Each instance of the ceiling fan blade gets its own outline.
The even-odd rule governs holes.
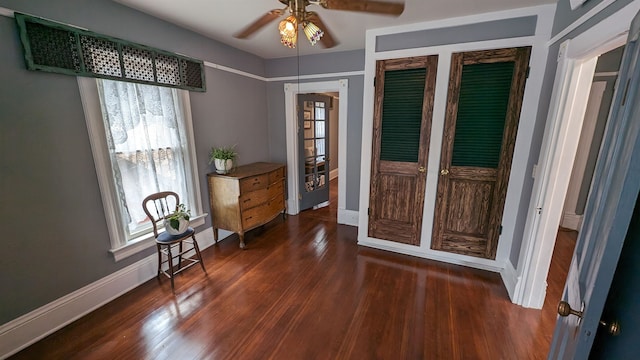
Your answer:
[[[306,19],[313,23],[321,29],[325,33],[319,40],[323,47],[327,48],[331,48],[339,44],[334,38],[328,28],[320,18],[315,12],[308,12]]]
[[[275,9],[268,12],[249,25],[241,31],[235,34],[234,33],[234,37],[241,39],[247,38],[263,27],[271,22],[280,16],[285,12],[280,9]]]
[[[404,3],[397,3],[381,1],[355,0],[343,1],[345,0],[320,0],[320,5],[327,9],[366,12],[381,14],[398,16],[402,14],[404,10]]]

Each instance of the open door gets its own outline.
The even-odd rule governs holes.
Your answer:
[[[640,196],[636,201],[634,211],[614,277],[601,318],[601,323],[595,338],[589,358],[594,359],[633,359],[638,357],[638,337],[640,333],[640,314],[637,310],[638,303],[637,298],[640,293]]]
[[[640,70],[638,66],[639,49],[637,43],[640,32],[640,18],[637,14],[632,24],[621,66],[618,85],[597,163],[585,213],[584,223],[575,249],[562,300],[558,308],[559,316],[548,359],[584,359],[588,357],[601,320],[606,323],[611,319],[601,319],[606,299],[629,227],[640,188],[640,120]],[[624,329],[624,319],[620,319],[622,329]]]
[[[315,94],[299,94],[298,99],[298,118],[299,168],[300,210],[304,210],[329,201],[329,183],[330,159],[328,155],[329,147],[329,120],[330,96]]]

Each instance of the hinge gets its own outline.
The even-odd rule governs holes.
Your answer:
[[[374,89],[377,85],[377,81],[376,83],[377,77],[374,76],[374,85],[373,83]]]
[[[302,200],[302,196],[299,192],[298,197],[299,198],[297,199]]]
[[[526,77],[528,80],[530,73],[531,67],[529,66],[526,71]]]
[[[368,211],[368,215],[371,215],[371,210],[369,207],[367,213]]]
[[[499,235],[502,235],[503,227],[504,226],[500,225],[499,230]]]

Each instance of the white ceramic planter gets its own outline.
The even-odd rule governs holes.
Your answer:
[[[215,159],[215,162],[216,172],[220,174],[225,174],[229,172],[232,169],[233,165],[233,161],[230,159]]]
[[[187,229],[189,225],[189,220],[183,219],[183,218],[179,220],[179,227],[180,228],[176,229],[170,226],[170,223],[167,219],[165,222],[165,229],[169,234],[174,235],[178,235],[184,233]]]

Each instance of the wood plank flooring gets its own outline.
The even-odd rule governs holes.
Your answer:
[[[498,274],[356,246],[357,228],[335,224],[335,200],[331,206],[278,220],[246,235],[248,250],[240,250],[234,235],[203,251],[208,277],[197,267],[177,276],[175,296],[167,279],[149,281],[137,288],[15,355],[12,359],[545,359],[555,324],[555,308],[561,293],[575,242],[575,232],[560,231],[550,273],[548,295],[543,310],[526,309],[512,304]]]

